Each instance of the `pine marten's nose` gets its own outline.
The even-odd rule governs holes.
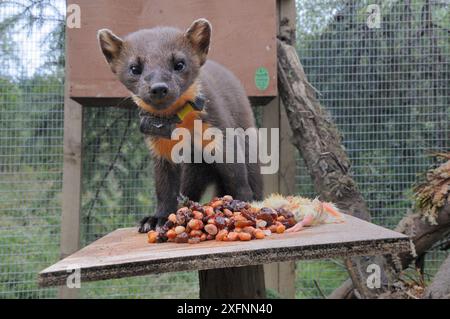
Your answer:
[[[161,99],[165,97],[168,93],[168,88],[167,84],[163,83],[154,83],[150,88],[150,93],[152,98],[157,99]]]

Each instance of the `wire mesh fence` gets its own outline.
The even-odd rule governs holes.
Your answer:
[[[424,172],[433,161],[426,154],[431,150],[449,150],[450,90],[450,4],[446,1],[411,0],[407,1],[298,1],[298,49],[309,80],[319,92],[319,99],[331,113],[343,135],[343,140],[353,164],[354,176],[369,205],[374,223],[393,228],[412,203],[410,190],[419,173]],[[56,296],[56,289],[37,289],[36,273],[58,259],[60,228],[63,148],[64,50],[64,20],[65,2],[61,0],[18,1],[0,1],[0,298],[51,298]],[[84,109],[82,223],[82,246],[119,227],[132,226],[154,207],[154,191],[150,157],[138,131],[136,110],[109,107]],[[197,273],[187,272],[112,280],[83,284],[80,296],[84,298],[155,298],[190,298],[198,296]],[[317,298],[329,293],[348,277],[340,260],[298,262],[296,282],[297,298]],[[308,175],[298,154],[296,182],[300,195],[315,196]],[[427,255],[425,272],[431,276],[446,252],[436,250]],[[370,4],[378,5],[378,11],[366,11]],[[373,13],[380,12],[379,28]]]
[[[52,37],[48,32],[41,32],[37,24],[27,28],[27,22],[21,20],[18,16],[23,9],[19,4],[0,3],[0,173],[0,298],[42,298],[54,296],[55,289],[39,290],[36,283],[38,271],[59,258],[59,235],[61,208],[59,197],[62,184],[63,90],[63,74],[61,69],[52,64],[52,56],[44,56],[45,50],[50,50],[50,46],[42,45],[43,36]],[[61,21],[46,21],[43,29],[50,30],[59,28]]]
[[[100,108],[85,108],[83,114],[84,123],[83,150],[83,183],[82,206],[82,242],[83,246],[120,227],[130,227],[136,225],[137,221],[152,213],[155,203],[153,171],[149,152],[139,131],[139,119],[137,110],[132,110],[109,107]],[[83,284],[81,290],[81,297],[110,298],[116,297],[127,298],[193,298],[198,296],[198,280],[196,271],[185,273],[172,273]]]
[[[354,177],[369,206],[373,222],[393,229],[412,205],[411,189],[421,173],[425,172],[434,161],[429,155],[430,151],[448,150],[450,146],[450,35],[448,31],[450,26],[449,1],[322,1],[298,1],[298,45],[300,57],[309,80],[319,93],[319,100],[331,113],[343,136],[343,141],[352,163]],[[330,293],[336,285],[336,278],[346,279],[344,267],[334,260],[325,264],[321,262],[300,262],[298,266],[299,277],[304,279],[297,292],[301,296],[320,296],[317,285],[325,292]],[[308,175],[299,156],[297,182],[300,193],[314,195]],[[443,251],[434,251],[427,255],[425,273],[431,276],[447,253]],[[375,20],[379,12],[379,25]]]

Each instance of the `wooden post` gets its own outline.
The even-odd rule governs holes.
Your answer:
[[[66,68],[64,110],[64,117],[63,176],[62,199],[61,231],[60,242],[60,255],[61,259],[66,257],[75,252],[80,248],[80,223],[81,201],[82,153],[83,112],[82,106],[70,98],[70,70],[69,57],[66,53]],[[80,289],[61,286],[57,297],[65,299],[73,299],[78,297]]]
[[[263,117],[263,127],[276,127],[280,128],[280,168],[278,174],[264,176],[265,190],[265,196],[275,192],[283,194],[296,194],[295,182],[296,170],[295,149],[292,144],[291,139],[292,134],[285,110],[278,97],[273,100],[265,107]],[[279,295],[285,298],[295,298],[295,262],[270,263],[264,266],[266,288],[275,290]],[[296,15],[295,0],[277,0],[278,35],[286,36],[283,32],[287,29],[295,29]],[[281,27],[281,22],[284,18],[288,18],[288,24]]]

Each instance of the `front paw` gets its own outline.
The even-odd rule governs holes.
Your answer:
[[[167,220],[167,217],[162,217],[151,216],[143,218],[140,222],[140,225],[138,231],[141,233],[146,233],[150,231],[151,230],[155,230],[160,227],[162,227]]]

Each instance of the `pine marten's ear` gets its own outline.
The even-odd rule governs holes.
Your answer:
[[[200,64],[203,65],[206,59],[209,49],[211,34],[211,25],[208,20],[204,19],[199,19],[194,21],[185,33],[185,37],[189,40],[192,46],[197,53],[200,59]]]
[[[121,52],[123,43],[122,39],[117,36],[111,31],[108,29],[100,29],[97,34],[100,47],[107,61],[110,65],[113,72],[115,72],[115,64]]]

